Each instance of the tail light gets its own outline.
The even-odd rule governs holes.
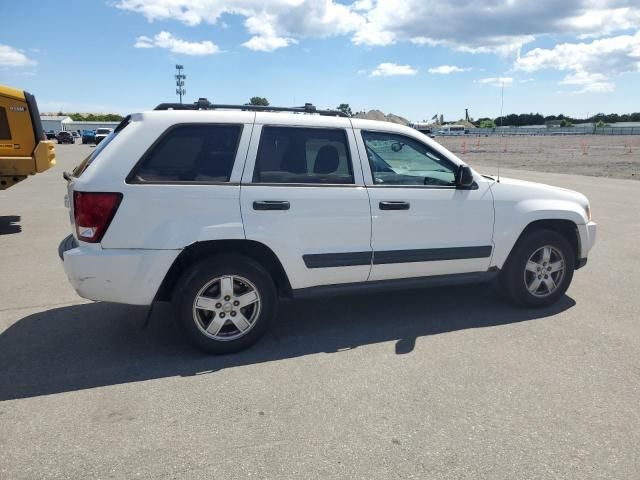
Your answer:
[[[113,218],[122,199],[122,193],[82,192],[75,191],[73,195],[74,201],[74,216],[76,229],[78,240],[86,242],[95,243],[100,242]]]

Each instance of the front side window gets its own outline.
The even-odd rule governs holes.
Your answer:
[[[180,125],[169,130],[161,139],[145,156],[137,169],[130,179],[135,182],[228,182],[230,178],[235,159],[242,127],[238,125]]]
[[[455,186],[455,179],[456,165],[424,144],[409,137],[385,132],[373,132],[363,131],[362,135],[375,184],[380,185],[415,185],[438,186]]]
[[[330,129],[287,127],[263,127],[256,162],[253,178],[253,183],[354,184],[354,179],[346,133],[343,129]]]

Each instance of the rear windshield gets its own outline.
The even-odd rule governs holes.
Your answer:
[[[100,134],[109,134],[111,132],[110,129],[97,129],[97,133]]]
[[[94,151],[87,157],[73,170],[72,175],[79,178],[82,174],[97,157],[118,134],[120,132],[130,123],[131,119],[130,115],[125,117],[112,133],[111,133],[95,147]],[[105,129],[97,129],[99,131]],[[109,133],[108,131],[103,133]]]

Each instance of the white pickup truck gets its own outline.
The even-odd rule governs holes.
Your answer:
[[[498,278],[510,299],[526,307],[546,306],[558,300],[568,288],[575,270],[585,265],[596,234],[588,200],[581,193],[540,184],[481,175],[436,142],[413,129],[389,123],[348,118],[334,111],[243,106],[214,106],[204,103],[191,106],[164,104],[152,111],[130,115],[73,173],[66,175],[73,233],[58,248],[68,277],[80,296],[94,300],[150,306],[154,301],[173,301],[177,320],[190,340],[201,349],[216,353],[236,352],[257,340],[276,314],[278,298],[485,281]]]

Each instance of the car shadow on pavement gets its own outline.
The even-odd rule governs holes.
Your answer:
[[[22,220],[20,216],[11,215],[9,216],[0,216],[0,235],[5,235],[19,233],[22,231],[22,226],[18,223]]]
[[[188,376],[219,371],[224,369],[321,353],[333,353],[381,342],[395,341],[395,354],[406,354],[412,352],[417,338],[465,329],[492,327],[530,320],[548,318],[574,306],[574,300],[567,296],[551,307],[533,310],[516,308],[499,298],[491,285],[471,286],[326,298],[283,303],[278,318],[265,338],[248,350],[233,355],[219,356],[206,355],[194,350],[182,339],[172,319],[172,310],[168,304],[157,304],[148,328],[142,329],[148,308],[104,303],[91,303],[57,308],[30,315],[14,323],[0,335],[0,400],[16,399],[173,376]]]

